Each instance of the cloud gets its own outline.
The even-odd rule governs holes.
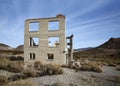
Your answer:
[[[120,33],[119,35],[120,29],[120,24],[119,26],[120,20],[120,13],[119,9],[120,9],[119,3],[120,3],[119,1],[111,0],[66,0],[0,0],[0,20],[1,18],[0,25],[0,42],[2,42],[10,45],[11,46],[15,47],[20,44],[23,44],[24,40],[24,21],[29,18],[36,18],[53,17],[60,13],[64,14],[66,17],[66,34],[67,36],[72,34],[73,32],[74,36],[74,48],[84,47],[91,46],[96,46],[104,42],[111,37],[120,37]]]

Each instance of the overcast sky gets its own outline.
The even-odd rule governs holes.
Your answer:
[[[24,44],[24,21],[29,18],[37,18],[54,17],[58,14],[60,13],[66,16],[66,36],[68,36],[72,34],[74,34],[74,48],[93,47],[95,47],[105,42],[110,38],[112,37],[116,38],[120,37],[120,0],[0,0],[0,43],[4,43],[9,45],[12,47],[16,47],[21,44]]]

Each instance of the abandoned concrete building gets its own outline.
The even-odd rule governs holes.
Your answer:
[[[32,62],[40,60],[41,61],[44,63],[53,63],[61,65],[64,64],[68,64],[72,59],[72,39],[73,35],[69,37],[66,37],[65,32],[66,31],[65,26],[65,16],[61,14],[59,14],[55,17],[47,18],[28,19],[25,22],[25,26],[24,43],[24,61],[27,62]],[[68,41],[70,43],[67,43],[67,39]],[[69,49],[67,47],[68,45]]]

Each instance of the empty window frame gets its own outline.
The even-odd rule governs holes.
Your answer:
[[[30,53],[30,59],[35,59],[35,53]]]
[[[57,47],[59,44],[59,37],[48,37],[48,46],[51,47]]]
[[[49,21],[48,24],[48,30],[59,30],[59,21]]]
[[[51,53],[47,54],[48,56],[48,60],[53,60],[54,58],[54,54],[49,54]]]
[[[29,31],[39,31],[40,23],[38,22],[32,22],[34,23],[30,23],[29,27]]]
[[[39,38],[34,37],[30,37],[30,46],[38,46],[39,44]]]

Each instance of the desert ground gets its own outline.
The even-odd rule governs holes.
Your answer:
[[[92,67],[88,65],[84,70],[79,69],[82,67],[77,67],[72,65],[70,66],[64,66],[57,68],[57,66],[43,66],[44,67],[43,69],[42,66],[39,67],[43,70],[46,68],[48,68],[48,71],[42,71],[46,73],[41,73],[40,69],[39,68],[35,68],[35,70],[30,70],[32,69],[33,69],[29,64],[30,69],[26,73],[25,67],[26,69],[26,66],[24,67],[25,63],[24,65],[23,62],[19,62],[19,61],[16,63],[22,63],[22,65],[24,68],[23,69],[19,68],[22,67],[19,65],[20,66],[15,65],[11,65],[11,69],[0,69],[0,76],[1,78],[0,81],[1,86],[35,86],[120,86],[120,65],[107,65],[105,64],[100,66],[99,68],[102,69],[99,71],[90,69],[88,69]],[[3,79],[2,78],[4,77],[1,77],[2,76],[8,77]],[[92,64],[94,63],[92,62],[88,62]],[[59,71],[63,70],[62,71],[62,72]],[[97,67],[96,65],[95,68]],[[52,73],[55,72],[57,73]],[[12,63],[14,63],[13,61]],[[39,64],[41,65],[41,63]],[[16,71],[13,71],[14,70]],[[54,72],[51,72],[52,71]]]
[[[38,86],[47,86],[51,85],[55,83],[61,83],[66,85],[67,86],[120,86],[120,82],[118,81],[118,77],[116,77],[120,75],[120,71],[117,71],[116,67],[103,66],[103,72],[101,73],[92,72],[88,71],[80,71],[76,72],[75,70],[67,68],[63,68],[64,72],[62,75],[51,75],[53,76],[49,75],[35,78],[31,78],[27,80],[31,80],[35,82],[35,84],[36,82]],[[65,85],[61,85],[59,86],[63,86]]]

